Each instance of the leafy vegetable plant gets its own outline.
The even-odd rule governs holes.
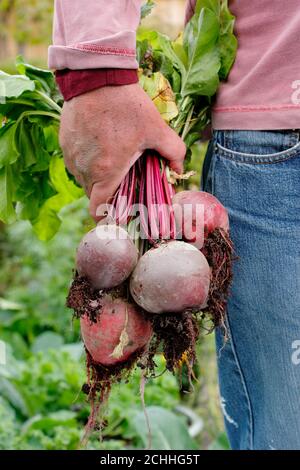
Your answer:
[[[187,24],[183,33],[174,41],[156,31],[141,31],[138,35],[137,52],[142,72],[140,82],[151,97],[156,96],[154,101],[162,115],[174,129],[185,141],[189,154],[192,144],[199,139],[201,133],[209,123],[212,99],[216,92],[220,82],[227,77],[235,58],[237,47],[237,40],[233,33],[234,21],[234,16],[229,12],[227,0],[198,0],[196,4],[195,13]],[[161,100],[165,105],[163,110]],[[162,86],[162,81],[166,82]]]
[[[61,208],[82,196],[83,192],[68,175],[64,165],[58,139],[58,132],[62,101],[56,85],[53,72],[37,68],[25,63],[19,57],[16,64],[19,75],[9,75],[0,71],[0,116],[2,120],[2,126],[0,130],[0,219],[6,223],[12,223],[16,218],[29,220],[32,224],[35,232],[41,240],[49,240],[56,232],[61,224],[58,215]]]

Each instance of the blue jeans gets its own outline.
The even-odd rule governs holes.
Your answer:
[[[232,449],[300,449],[300,135],[298,130],[288,131],[215,131],[205,159],[202,185],[205,190],[214,194],[229,211],[231,234],[239,259],[234,266],[234,278],[231,295],[228,304],[228,326],[230,339],[225,345],[221,331],[216,332],[217,350],[221,403],[227,432]]]

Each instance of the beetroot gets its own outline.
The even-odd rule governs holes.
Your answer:
[[[136,303],[150,313],[154,313],[181,312],[189,308],[200,309],[206,305],[209,290],[210,280],[210,269],[208,264],[204,255],[194,247],[184,242],[178,241],[172,241],[163,244],[146,252],[140,259],[132,275],[130,282],[130,291]]]
[[[78,248],[76,264],[79,275],[85,277],[90,281],[93,288],[98,289],[111,288],[119,285],[128,278],[137,263],[138,257],[138,252],[133,242],[126,231],[121,227],[114,225],[99,225],[84,236]]]
[[[107,402],[112,385],[128,379],[134,367],[141,367],[141,387],[142,397],[146,378],[155,376],[155,353],[163,354],[167,370],[180,374],[185,369],[191,385],[196,357],[196,345],[203,319],[209,317],[213,326],[223,326],[225,331],[226,304],[232,275],[231,265],[233,254],[233,246],[228,233],[228,216],[226,210],[214,196],[200,191],[184,191],[175,195],[174,178],[163,159],[157,153],[147,152],[131,168],[115,194],[108,215],[113,224],[99,226],[85,235],[77,251],[77,270],[67,298],[67,305],[74,310],[74,316],[80,319],[82,337],[86,348],[87,382],[82,386],[91,404],[91,413],[86,426],[85,442],[91,430],[96,428],[101,430],[105,424],[103,405]],[[121,226],[129,225],[129,230],[136,244]],[[132,206],[137,207],[139,215],[132,211]],[[182,235],[185,241],[178,241],[178,235]],[[138,261],[137,245],[140,257]]]
[[[178,192],[172,199],[172,202],[178,231],[182,236],[183,240],[193,244],[200,250],[203,246],[205,238],[216,229],[221,228],[227,233],[229,229],[229,224],[228,215],[226,210],[216,197],[208,193],[201,191],[187,191]]]
[[[89,352],[94,363],[109,366],[127,361],[131,355],[145,347],[150,339],[152,330],[150,322],[143,317],[136,306],[121,298],[115,298],[109,294],[105,294],[101,299],[101,306],[99,310],[99,314],[96,322],[92,322],[86,313],[80,320],[82,337],[87,350]]]

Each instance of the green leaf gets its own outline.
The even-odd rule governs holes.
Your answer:
[[[35,220],[38,216],[40,208],[40,195],[36,189],[32,194],[25,196],[20,197],[20,194],[18,197],[19,199],[17,204],[16,211],[18,218],[22,220],[27,220],[31,221]],[[30,190],[34,190],[34,186],[33,188]]]
[[[201,0],[197,0],[195,8],[195,15],[197,15],[198,16],[203,8],[206,8],[212,11],[213,12],[218,16],[220,11],[220,0]]]
[[[7,300],[1,297],[0,298],[0,310],[20,310],[24,307],[19,303],[13,302],[14,301]]]
[[[13,122],[5,125],[0,128],[0,170],[3,166],[14,163],[18,158],[19,154],[16,147],[15,143],[16,123]]]
[[[48,169],[50,159],[50,155],[45,149],[46,143],[43,128],[39,125],[38,121],[31,122],[28,118],[23,118],[20,123],[16,134],[16,139],[18,151],[21,156],[22,165],[22,169],[26,169],[30,167],[31,172],[43,171]]]
[[[12,201],[13,191],[13,187],[14,189],[12,177],[11,170],[10,166],[6,166],[0,169],[0,219],[5,223],[12,223],[15,219],[15,210]]]
[[[26,126],[26,119],[22,119],[21,123],[19,125],[17,133],[17,145],[21,156],[23,168],[27,168],[37,162],[34,150],[34,143],[31,138],[30,129],[28,129],[28,123]]]
[[[49,125],[48,126],[43,128],[45,138],[46,150],[51,153],[55,151],[60,149],[59,141],[58,137],[59,131],[59,127],[58,122],[57,124],[53,124]]]
[[[57,214],[65,204],[65,199],[59,194],[54,196],[45,201],[45,202],[39,210],[39,213],[37,217],[33,222],[33,227],[34,231],[40,240],[49,241],[57,232],[61,224],[61,220]]]
[[[1,340],[10,345],[13,350],[14,356],[17,359],[24,360],[29,354],[29,350],[26,342],[24,338],[21,334],[14,330],[14,326],[12,321],[8,328],[2,329],[1,334]],[[3,326],[2,321],[2,314],[1,317],[1,326]],[[12,316],[14,317],[14,313],[13,315],[11,311]]]
[[[16,60],[16,67],[19,73],[29,78],[30,80],[34,80],[39,87],[40,87],[45,91],[49,93],[57,89],[56,88],[55,79],[53,73],[49,70],[39,68],[25,62],[22,56],[18,56]]]
[[[147,413],[150,421],[151,439],[152,443],[151,450],[193,450],[198,448],[197,444],[189,435],[187,427],[184,423],[183,419],[179,417],[170,411],[158,406],[147,407]],[[140,411],[133,419],[133,425],[140,437],[144,445],[147,446],[148,442],[148,431],[145,418],[144,413]]]
[[[50,156],[46,149],[45,150],[46,144],[43,128],[37,124],[33,124],[30,129],[30,133],[32,144],[32,151],[35,157],[36,162],[31,169],[32,172],[41,172],[48,169],[50,160]]]
[[[23,362],[17,360],[12,353],[13,349],[12,345],[10,343],[6,342],[6,362],[7,363],[3,364],[0,363],[0,376],[4,377],[11,380],[16,379],[19,375],[21,371],[23,366]],[[19,314],[10,312],[10,315],[14,316]],[[1,394],[1,387],[0,389],[0,396]],[[2,322],[2,317],[1,319],[1,324]]]
[[[49,413],[46,417],[39,414],[32,417],[25,422],[22,427],[22,434],[26,434],[29,431],[33,429],[39,429],[45,432],[49,431],[48,432],[57,426],[64,426],[68,428],[76,426],[76,413],[68,410],[60,410],[55,412]]]
[[[23,309],[23,311],[13,313],[8,311],[1,311],[0,313],[1,325],[6,328],[13,328],[13,325],[20,320],[22,320],[26,319],[26,314]]]
[[[237,40],[233,32],[234,30],[235,17],[231,13],[228,8],[228,0],[222,0],[220,14],[220,34],[219,43],[221,62],[221,67],[219,73],[220,78],[225,81],[233,64],[235,59],[238,45]]]
[[[159,71],[166,78],[170,81],[172,77],[173,72],[176,71],[173,66],[171,60],[166,57],[162,52],[158,51],[154,51],[153,56],[153,71],[155,72]]]
[[[188,68],[188,58],[185,50],[183,44],[183,33],[180,33],[176,39],[172,43],[172,47],[175,53],[186,68]]]
[[[1,112],[1,103],[5,102],[5,98],[18,97],[24,92],[27,91],[32,91],[36,88],[34,82],[27,77],[18,75],[10,75],[0,70],[0,114]]]
[[[155,105],[160,113],[161,117],[167,122],[171,121],[174,118],[178,115],[178,111],[177,106],[175,100],[175,96],[172,90],[168,81],[160,72],[156,72],[149,77],[142,75],[140,77],[140,84],[152,100]]]
[[[58,334],[51,331],[48,331],[43,333],[36,337],[31,347],[32,353],[36,353],[40,351],[46,351],[50,349],[58,350],[62,345],[63,345],[64,341],[62,336]]]
[[[84,350],[83,343],[79,342],[81,343],[74,343],[64,344],[61,348],[61,350],[67,352],[74,361],[79,361],[82,356],[83,356],[84,352]]]
[[[29,410],[27,404],[22,395],[15,384],[5,377],[0,376],[0,393],[2,397],[6,398],[9,403],[24,416],[29,416]]]
[[[18,186],[15,192],[15,197],[16,201],[21,202],[27,198],[34,195],[36,192],[37,188],[40,189],[37,181],[30,172],[26,171],[21,171],[21,167],[20,169],[14,171],[20,171],[18,179]]]
[[[138,41],[136,43],[136,50],[137,60],[140,65],[141,66],[144,59],[145,55],[148,50],[149,46],[148,40],[144,39],[146,40]]]
[[[161,51],[173,64],[175,68],[179,71],[182,76],[184,76],[186,71],[184,65],[174,50],[171,41],[167,36],[156,31],[150,31],[146,30],[144,31],[140,31],[137,36],[139,41],[147,40],[150,43],[153,50]]]
[[[59,211],[66,205],[83,196],[84,193],[82,189],[75,185],[75,183],[69,179],[64,164],[63,159],[59,156],[56,155],[51,158],[49,172],[51,182],[58,194],[55,195],[46,200],[40,209],[38,217],[33,223],[33,229],[39,238],[44,241],[50,240],[55,235],[59,228],[61,223],[61,220],[58,215]]]
[[[181,77],[179,73],[174,69],[173,74],[172,72],[171,82],[172,88],[174,92],[175,93],[179,93],[181,89]]]
[[[154,6],[155,6],[155,2],[151,0],[147,0],[146,3],[143,4],[141,8],[141,19],[143,19],[150,14]]]
[[[219,34],[219,23],[218,18],[214,12],[206,8],[202,8],[199,15],[194,15],[185,28],[183,43],[189,60],[189,66],[182,87],[181,93],[183,97],[194,94],[208,96],[213,96],[217,89],[219,82],[218,73],[221,65],[220,61],[218,44]]]
[[[67,174],[64,162],[61,156],[55,155],[51,159],[49,170],[50,179],[53,185],[57,192],[63,194],[71,202],[76,199],[80,198],[84,193],[83,189],[78,187],[72,180],[70,180]]]
[[[185,143],[187,148],[190,148],[196,141],[200,140],[200,136],[201,137],[199,132],[192,132],[187,135],[187,136],[184,140]]]

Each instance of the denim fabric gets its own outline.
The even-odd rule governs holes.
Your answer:
[[[228,304],[228,315],[229,341],[224,344],[222,332],[217,330],[216,335],[221,403],[226,427],[232,449],[300,449],[300,138],[299,131],[215,131],[207,152],[204,166],[202,187],[217,197],[229,211],[231,235],[239,258],[234,265],[234,278],[231,295]]]

